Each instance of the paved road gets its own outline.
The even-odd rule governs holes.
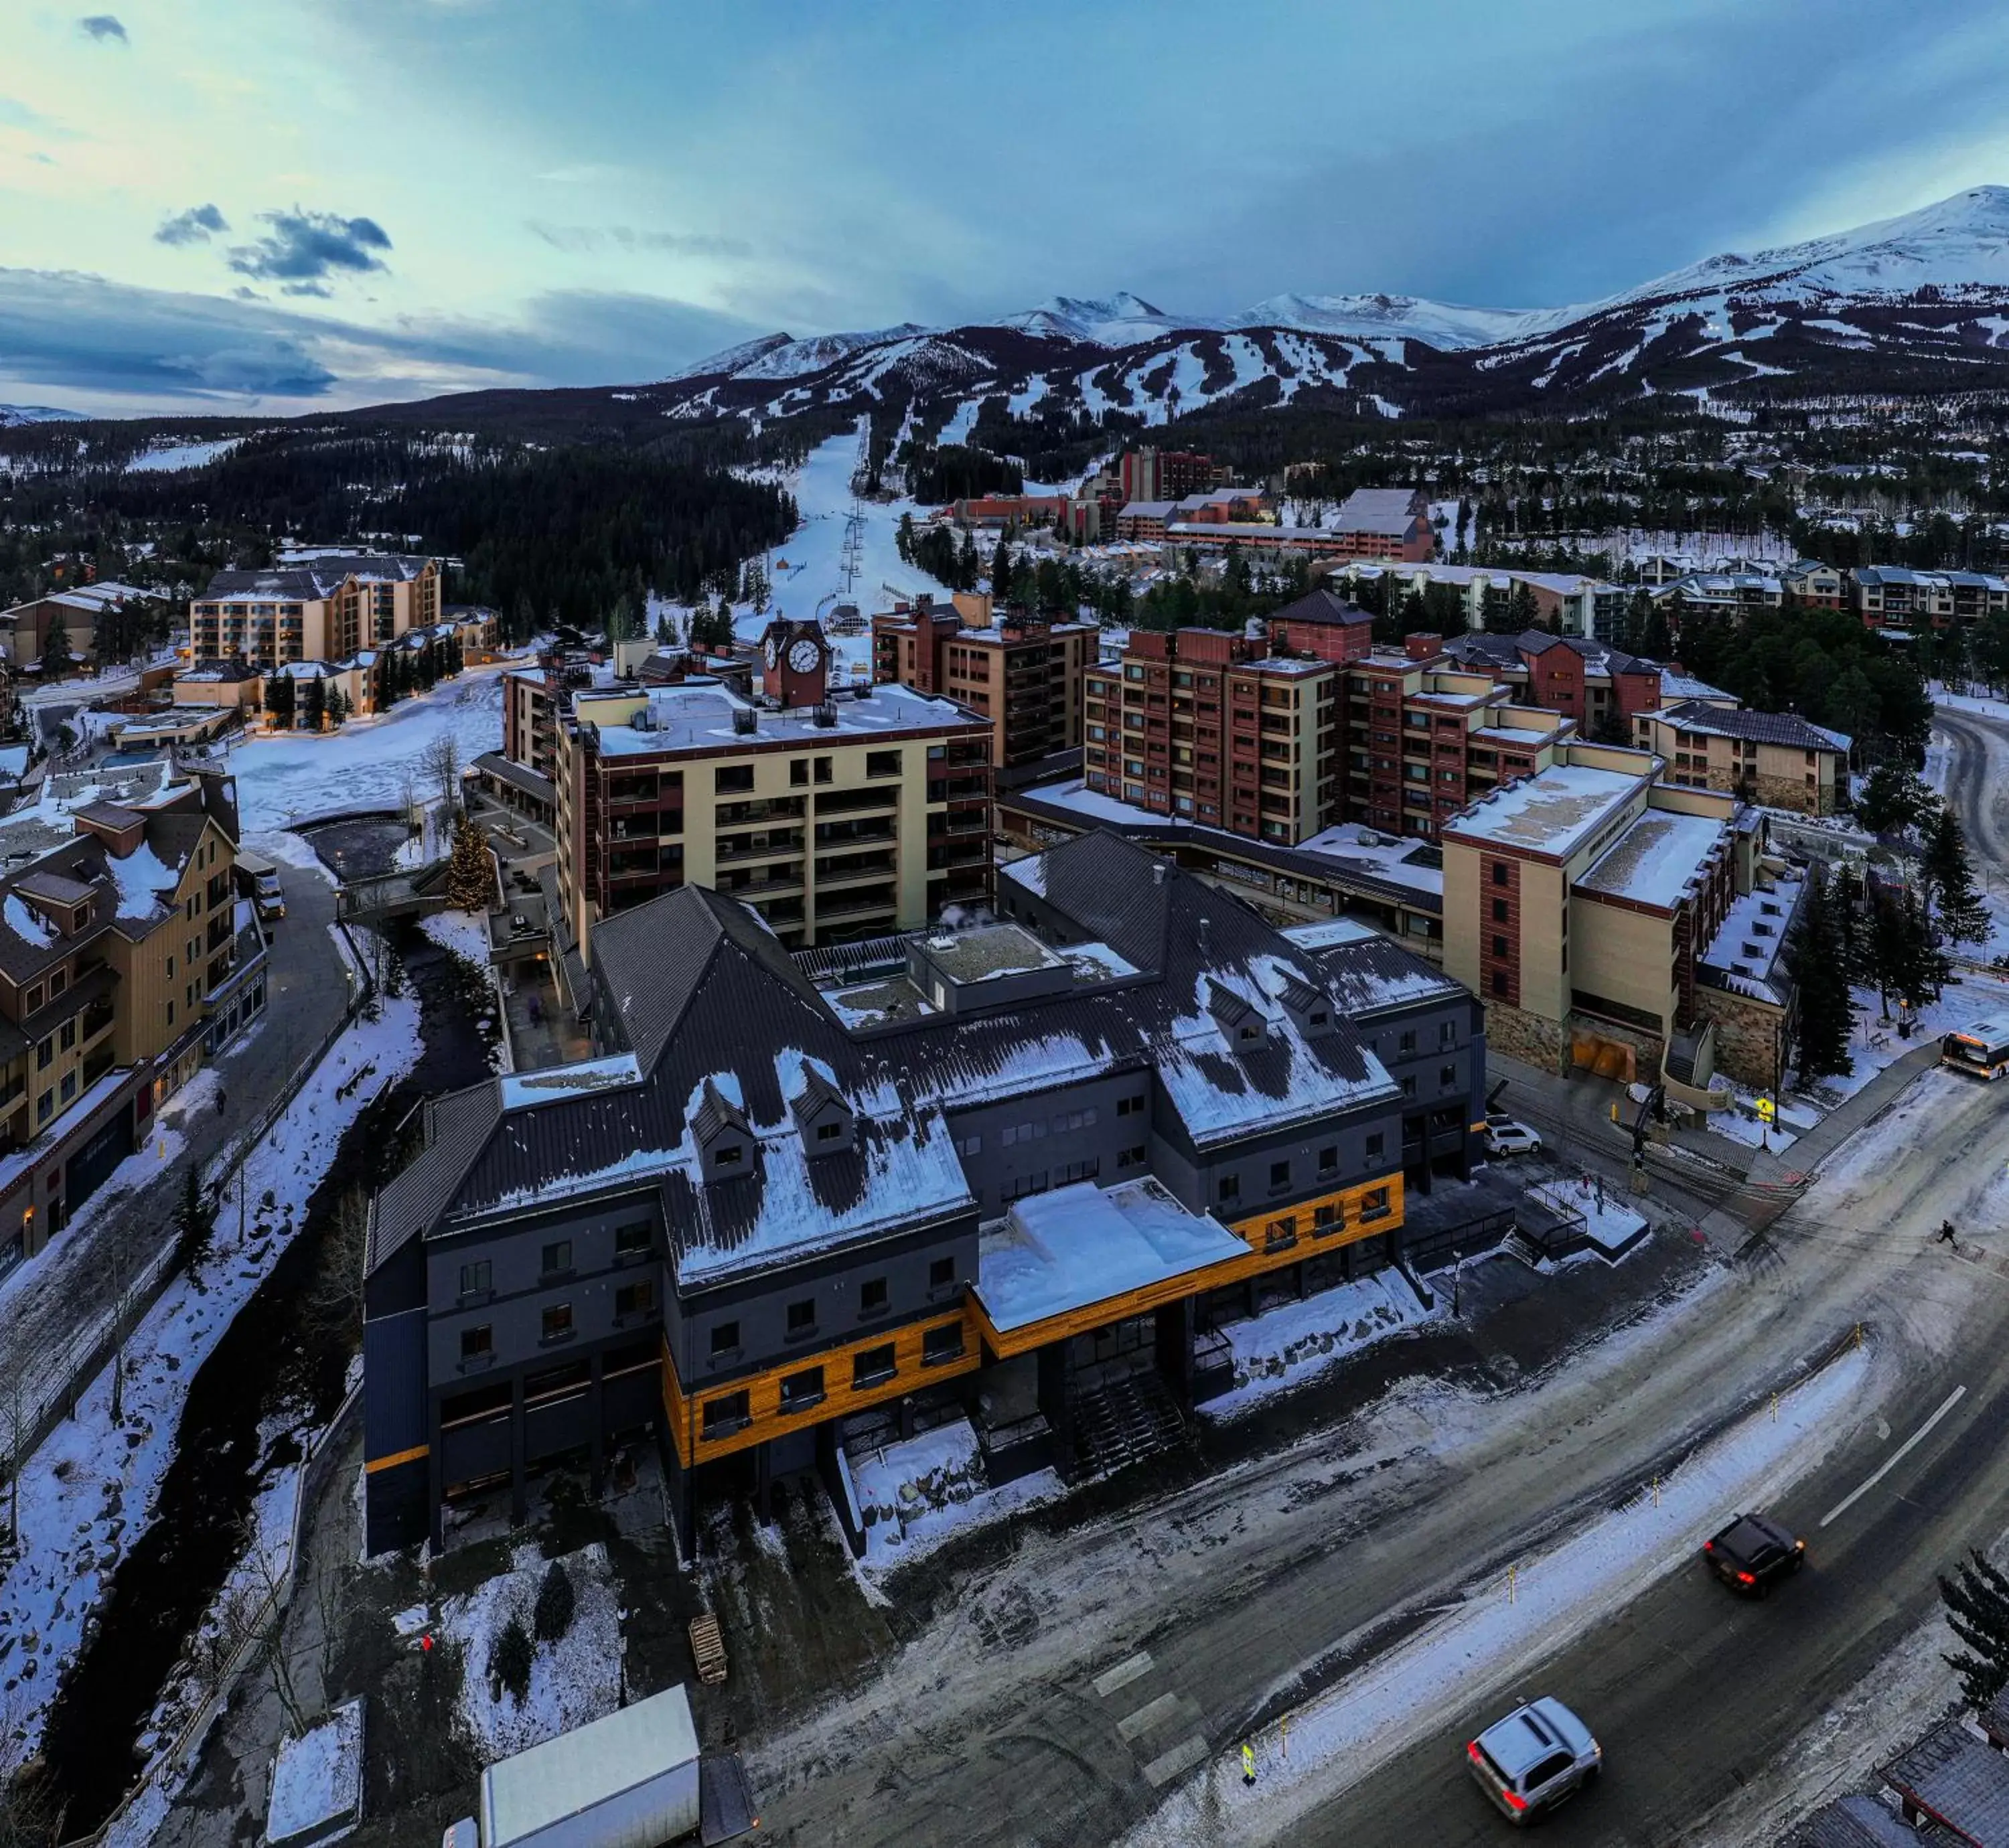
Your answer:
[[[1950,738],[1954,746],[1947,781],[1947,795],[1961,821],[1978,868],[1994,870],[1999,890],[2001,874],[2009,873],[2009,724],[1976,714],[1940,709],[1936,713],[1935,728]]]
[[[1583,1702],[1611,1747],[1614,1772],[1566,1839],[1663,1843],[1676,1825],[1713,1842],[1706,1819],[1930,1608],[1930,1572],[1968,1537],[1991,1538],[2009,1519],[2009,1457],[1997,1463],[2009,1279],[1926,1244],[1927,1230],[2009,1162],[2009,1102],[1992,1089],[1931,1074],[1887,1162],[1817,1188],[1763,1246],[1686,1305],[1582,1357],[1529,1392],[1481,1399],[1428,1389],[1402,1393],[1362,1425],[1229,1472],[1110,1524],[1022,1542],[1015,1556],[974,1581],[866,1689],[758,1743],[753,1758],[770,1829],[787,1842],[1062,1842],[1114,1839],[1151,1811],[1194,1754],[1210,1759],[1333,1676],[1342,1647],[1357,1662],[1397,1629],[1627,1493],[1738,1411],[1757,1404],[1859,1319],[1872,1329],[1870,1370],[1833,1465],[1781,1505],[1796,1517],[1863,1478],[1961,1381],[1968,1390],[1954,1414],[1817,1543],[1814,1572],[1765,1607],[1727,1606],[1688,1573],[1664,1585],[1542,1679]],[[1476,1686],[1472,1713],[1447,1713],[1438,1741],[1278,1833],[1362,1844],[1456,1841],[1489,1821],[1456,1757],[1464,1729],[1498,1698]],[[1762,1620],[1791,1642],[1773,1655],[1742,1647]]]
[[[188,1158],[185,1153],[122,1198],[87,1202],[81,1223],[61,1233],[44,1251],[21,1265],[0,1286],[0,1379],[58,1377],[81,1333],[96,1325],[116,1299],[121,1287],[171,1240]],[[180,1131],[194,1157],[207,1163],[250,1124],[338,1018],[347,1004],[350,979],[328,932],[335,913],[333,887],[311,870],[288,866],[282,872],[288,915],[274,927],[265,1020],[216,1063],[216,1079],[225,1109],[204,1106],[179,1112],[173,1099],[163,1109],[164,1120],[181,1116]]]

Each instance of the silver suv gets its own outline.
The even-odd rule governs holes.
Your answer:
[[[1545,1697],[1523,1704],[1467,1744],[1468,1764],[1476,1782],[1511,1822],[1523,1825],[1558,1805],[1596,1779],[1601,1768],[1601,1748],[1589,1729],[1567,1707],[1552,1698]]]

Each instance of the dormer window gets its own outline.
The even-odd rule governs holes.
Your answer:
[[[714,1148],[711,1156],[714,1163],[721,1168],[735,1167],[742,1163],[745,1152],[743,1147],[736,1144],[722,1144]]]

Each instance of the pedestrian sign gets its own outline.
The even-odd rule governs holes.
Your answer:
[[[1768,1123],[1776,1121],[1777,1107],[1771,1098],[1762,1096],[1756,1100],[1756,1113],[1761,1120]]]

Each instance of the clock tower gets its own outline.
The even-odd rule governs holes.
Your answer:
[[[761,640],[761,691],[785,708],[820,705],[827,694],[831,650],[818,622],[794,621],[778,616],[768,626]]]

